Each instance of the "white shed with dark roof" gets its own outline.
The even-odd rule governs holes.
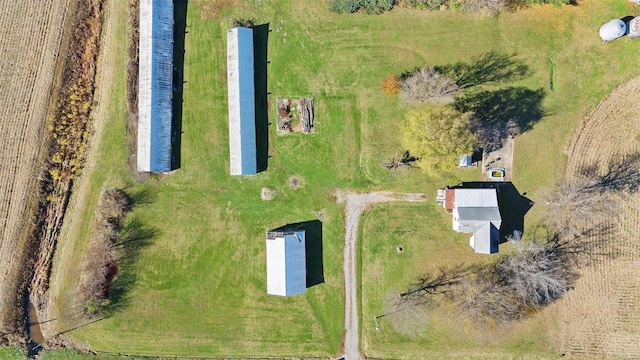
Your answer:
[[[271,295],[288,296],[306,293],[306,265],[305,234],[305,230],[296,230],[294,231],[271,231],[267,233],[266,248],[267,280],[267,293]]]

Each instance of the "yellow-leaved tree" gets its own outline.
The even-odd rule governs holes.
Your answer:
[[[452,169],[457,165],[459,157],[465,154],[471,154],[478,141],[478,137],[469,130],[469,116],[459,112],[448,106],[428,105],[411,109],[407,112],[401,128],[401,141],[403,146],[412,155],[418,158],[417,166],[427,171],[447,170]]]

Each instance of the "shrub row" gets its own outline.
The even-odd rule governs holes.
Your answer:
[[[330,0],[329,7],[330,11],[338,13],[353,13],[362,10],[369,14],[379,14],[391,10],[394,4],[394,0]]]
[[[329,4],[329,9],[334,12],[339,13],[354,13],[360,11],[364,11],[369,14],[379,14],[390,10],[395,4],[401,7],[414,8],[428,10],[437,10],[445,8],[461,10],[467,12],[481,12],[496,13],[505,10],[513,10],[534,5],[551,4],[558,6],[566,4],[577,5],[578,0],[331,0]]]

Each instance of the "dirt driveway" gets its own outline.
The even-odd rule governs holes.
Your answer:
[[[345,234],[344,257],[345,290],[346,294],[345,299],[345,341],[344,346],[345,352],[343,356],[346,360],[359,360],[364,358],[359,351],[359,346],[357,286],[356,267],[357,267],[356,256],[356,252],[357,232],[360,218],[363,212],[376,203],[396,201],[421,202],[426,201],[426,195],[422,194],[397,194],[390,192],[372,192],[359,194],[354,192],[337,190],[335,194],[338,203],[346,203],[345,212]]]

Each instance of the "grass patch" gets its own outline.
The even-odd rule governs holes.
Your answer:
[[[450,228],[451,217],[441,208],[434,204],[419,205],[405,204],[381,205],[363,217],[362,256],[362,320],[363,350],[367,356],[382,358],[402,358],[445,357],[455,354],[483,354],[494,356],[545,354],[550,350],[544,346],[545,323],[543,318],[531,319],[507,328],[477,328],[452,312],[450,308],[435,308],[429,314],[428,326],[423,334],[418,336],[399,334],[388,319],[383,316],[378,319],[380,331],[375,330],[374,317],[389,313],[386,303],[387,298],[406,290],[418,274],[435,273],[441,267],[448,267],[463,263],[474,263],[486,261],[492,257],[473,253],[468,244],[468,234],[454,234]],[[411,219],[411,226],[407,226],[407,219]],[[402,246],[402,252],[398,252],[398,246]]]
[[[19,360],[24,359],[26,358],[26,354],[24,350],[24,349],[17,347],[6,347],[4,348],[0,348],[0,358],[7,360]]]
[[[78,352],[71,350],[47,350],[42,352],[38,355],[38,359],[49,360],[93,360],[97,359],[112,360],[137,360],[150,359],[147,357],[142,357],[104,354],[96,355]]]
[[[493,18],[483,18],[451,12],[427,12],[398,9],[376,17],[359,14],[343,16],[330,13],[323,2],[276,0],[220,9],[215,16],[206,16],[204,1],[188,2],[185,48],[180,170],[162,179],[151,178],[147,184],[134,186],[127,167],[126,110],[124,67],[111,79],[105,129],[96,152],[96,166],[87,170],[87,194],[74,202],[79,217],[66,233],[67,246],[78,250],[57,264],[69,275],[57,288],[61,316],[71,310],[77,279],[72,269],[81,263],[100,190],[103,186],[148,188],[158,195],[153,204],[142,205],[132,213],[142,222],[158,228],[158,236],[142,251],[133,269],[136,281],[126,296],[126,306],[109,318],[68,333],[72,337],[89,343],[95,350],[170,355],[251,356],[325,356],[338,354],[344,322],[343,233],[343,207],[336,205],[331,193],[337,188],[364,190],[380,189],[424,193],[434,197],[436,187],[480,179],[479,168],[430,177],[416,170],[387,172],[379,162],[405,151],[400,146],[398,122],[404,111],[396,99],[379,92],[380,83],[386,76],[424,65],[445,65],[494,50],[513,54],[529,66],[533,76],[508,84],[533,90],[549,86],[547,58],[552,57],[557,67],[555,90],[542,100],[549,114],[516,140],[514,184],[534,202],[545,188],[563,176],[564,151],[583,116],[613,87],[638,74],[638,59],[619,55],[632,53],[632,43],[624,39],[603,46],[597,38],[597,26],[623,8],[612,1],[585,1],[581,6],[557,8],[546,6]],[[362,344],[367,356],[418,357],[423,352],[436,355],[450,351],[466,355],[548,353],[544,313],[488,340],[479,330],[465,335],[443,312],[432,317],[433,328],[419,340],[395,334],[383,319],[383,332],[375,333],[371,318],[384,312],[383,297],[407,284],[415,274],[445,263],[487,259],[471,253],[465,236],[450,231],[450,217],[430,203],[419,205],[383,205],[366,214],[362,232]],[[315,134],[277,137],[274,125],[269,127],[267,171],[249,178],[229,177],[226,87],[226,31],[229,19],[252,18],[256,24],[269,23],[268,80],[269,100],[294,95],[315,98],[316,111]],[[318,219],[322,222],[324,282],[307,290],[307,295],[285,298],[266,296],[265,231],[282,225]],[[126,64],[126,34],[122,26],[109,48],[114,64]],[[114,2],[110,14],[126,21],[126,2]],[[277,191],[273,200],[266,202],[259,198],[263,186]],[[306,180],[303,188],[291,189],[288,180],[294,175]],[[536,204],[525,221],[535,220]],[[56,324],[60,331],[78,324]],[[275,108],[268,113],[274,124]]]

